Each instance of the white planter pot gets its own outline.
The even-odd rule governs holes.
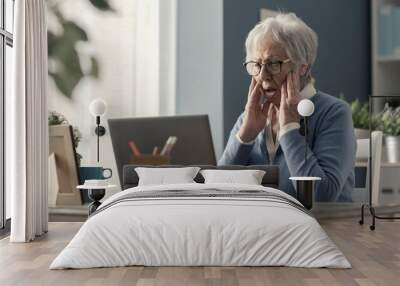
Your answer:
[[[387,159],[389,163],[396,163],[400,162],[400,136],[385,136],[385,143],[386,147]]]
[[[356,139],[369,139],[369,130],[367,129],[363,129],[355,128],[354,130]]]

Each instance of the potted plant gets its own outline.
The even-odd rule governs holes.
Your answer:
[[[376,115],[375,121],[378,129],[383,131],[384,136],[384,140],[387,156],[387,160],[391,163],[395,163],[400,162],[400,106],[395,108],[390,107],[387,103],[384,108],[380,113]]]
[[[369,138],[369,126],[370,122],[369,113],[369,104],[360,102],[359,99],[357,99],[351,102],[347,102],[343,94],[342,95],[341,93],[340,98],[345,101],[349,104],[351,109],[355,135],[357,139],[364,139]]]
[[[49,126],[65,124],[69,124],[67,118],[66,120],[65,116],[57,112],[53,111],[49,111],[48,118],[48,122]],[[76,150],[82,138],[82,135],[78,128],[74,126],[72,126],[73,134],[73,142]],[[76,158],[78,166],[80,168],[82,156],[77,152],[76,153]]]
[[[351,108],[353,121],[355,132],[356,138],[360,139],[369,138],[369,126],[370,122],[369,115],[369,104],[367,103],[362,103],[357,99],[350,104]]]

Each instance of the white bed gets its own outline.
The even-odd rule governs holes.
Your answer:
[[[50,265],[50,269],[108,267],[135,265],[158,266],[276,266],[350,268],[350,263],[327,235],[313,216],[298,206],[299,202],[290,196],[276,189],[262,186],[231,184],[193,184],[179,184],[135,187],[114,195],[106,200],[95,214],[86,221],[72,240]],[[178,190],[187,195],[177,195],[170,197],[134,197],[140,194],[145,196],[147,192],[155,193]],[[215,192],[237,193],[242,195],[214,196]],[[264,198],[264,192],[258,197],[252,196],[252,191],[265,192],[269,199]],[[206,194],[210,192],[209,196],[190,196],[191,191]]]

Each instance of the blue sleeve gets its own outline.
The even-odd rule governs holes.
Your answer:
[[[300,134],[298,130],[292,130],[282,136],[280,142],[288,167],[291,176],[317,176],[322,178],[316,185],[316,190],[315,199],[318,201],[336,201],[350,173],[354,169],[356,146],[356,142],[353,127],[352,116],[350,108],[344,103],[339,103],[332,106],[324,117],[318,130],[315,129],[313,151],[305,143],[304,137]],[[304,164],[305,148],[308,148],[307,165]]]
[[[240,128],[243,120],[243,113],[238,119],[235,124],[231,131],[230,136],[224,151],[219,161],[218,160],[218,165],[247,165],[249,158],[250,153],[253,148],[254,144],[249,145],[245,144],[241,144],[236,137],[236,135]]]

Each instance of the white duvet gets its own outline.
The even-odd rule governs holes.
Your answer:
[[[350,264],[313,217],[290,205],[256,198],[189,198],[157,198],[119,202],[106,208],[88,219],[72,240],[50,265],[50,269],[108,267],[134,265],[157,266],[204,266],[208,265],[221,266],[280,266],[350,268]],[[216,188],[229,191],[246,189],[267,191],[284,196],[296,202],[293,198],[276,189],[258,186],[231,184],[195,184],[189,184],[137,187],[119,193],[107,199],[100,207],[106,206],[121,197],[133,192],[173,190],[201,190],[205,188]]]

